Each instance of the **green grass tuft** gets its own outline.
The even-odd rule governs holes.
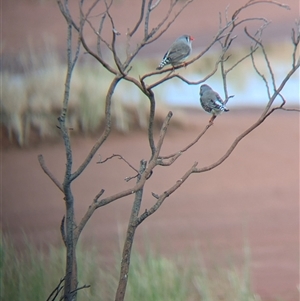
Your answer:
[[[208,301],[216,300],[231,301],[258,301],[261,299],[251,291],[249,264],[246,257],[245,266],[240,270],[235,267],[207,270],[204,264],[186,263],[180,259],[170,259],[153,252],[150,248],[145,256],[133,251],[126,295],[126,300],[135,301],[145,300],[150,301],[162,300],[167,301],[195,300]],[[65,247],[50,247],[42,252],[28,243],[19,251],[8,239],[4,238],[0,246],[0,276],[1,285],[0,300],[29,301],[45,300],[57,285],[64,274],[65,260]],[[93,247],[87,251],[80,246],[77,250],[79,287],[86,284],[92,286],[78,291],[78,301],[83,300],[95,301],[114,300],[114,295],[117,288],[120,258],[116,259],[114,266],[109,267],[102,262],[97,250]]]

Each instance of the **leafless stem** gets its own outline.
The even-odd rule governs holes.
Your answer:
[[[149,89],[147,89],[148,91],[148,95],[147,95],[150,102],[150,112],[149,116],[148,135],[148,139],[151,151],[151,157],[153,157],[156,150],[156,149],[153,136],[154,117],[155,115],[155,97],[153,91]]]
[[[94,145],[84,161],[77,170],[73,173],[71,177],[71,182],[75,179],[82,173],[94,156],[95,154],[103,143],[104,143],[108,136],[111,130],[111,99],[115,89],[121,78],[120,76],[116,76],[113,80],[111,84],[107,93],[106,98],[105,117],[106,115],[105,124],[105,129],[102,135],[101,136]]]
[[[249,53],[245,55],[234,63],[231,67],[228,68],[224,71],[226,75],[227,74],[230,72],[246,59],[252,55],[258,48],[259,47],[256,46],[252,47]]]
[[[146,0],[142,0],[141,8],[140,17],[137,23],[131,32],[128,33],[128,34],[131,38],[133,35],[139,27],[142,21],[144,16],[145,4]]]
[[[55,288],[51,293],[47,299],[46,301],[54,301],[58,295],[64,287],[62,284],[64,282],[65,278],[64,276],[62,279],[61,278],[58,284]]]
[[[121,265],[120,276],[117,290],[116,292],[115,301],[122,301],[124,300],[128,278],[130,263],[132,246],[133,246],[135,232],[137,227],[136,221],[138,217],[142,201],[143,193],[143,186],[138,190],[136,191],[135,195],[135,199],[132,208],[127,230],[126,235],[125,241],[122,254],[122,260]],[[144,172],[146,168],[147,163],[145,160],[141,160],[140,165],[139,175],[137,178],[137,185],[141,180],[141,176]]]
[[[171,0],[170,2],[170,6],[169,10],[166,15],[164,19],[154,28],[151,31],[147,36],[147,38],[145,44],[147,44],[151,43],[156,40],[168,30],[168,29],[174,22],[177,18],[182,12],[190,3],[194,1],[195,0],[189,0],[185,2],[185,3],[174,16],[165,27],[165,28],[160,31],[161,32],[154,37],[153,37],[157,32],[164,24],[168,19],[174,7],[177,3],[178,1],[175,0],[174,2]]]
[[[124,74],[124,69],[120,60],[117,54],[116,49],[116,37],[118,34],[118,32],[115,27],[113,18],[112,17],[109,11],[109,6],[106,1],[107,0],[104,0],[106,7],[106,13],[111,23],[112,29],[112,43],[111,41],[112,52],[114,59],[116,65],[118,69],[121,74]]]
[[[254,69],[258,75],[260,77],[261,77],[264,82],[266,87],[267,93],[269,99],[271,98],[271,94],[268,81],[267,80],[265,76],[261,73],[256,65],[254,55],[254,51],[252,51],[250,52],[252,64]],[[252,39],[254,38],[248,33],[248,32],[246,28],[245,27],[245,31],[248,36]],[[256,39],[253,40],[257,41]]]
[[[147,10],[145,18],[144,31],[144,40],[147,40],[148,38],[148,33],[149,21],[151,10],[152,0],[148,0],[148,3]]]
[[[67,246],[67,242],[65,230],[65,216],[63,216],[60,227],[60,229],[63,241],[65,245],[66,246]]]
[[[293,67],[283,80],[279,87],[277,89],[270,98],[263,112],[258,120],[251,126],[236,138],[225,154],[218,160],[214,163],[206,167],[196,169],[192,172],[199,173],[205,172],[215,168],[225,161],[230,155],[241,140],[244,138],[251,132],[255,129],[262,123],[264,122],[266,118],[270,116],[275,110],[282,109],[283,103],[281,106],[274,108],[269,111],[275,99],[280,93],[286,83],[295,72],[300,66],[300,62],[294,67]],[[297,111],[297,109],[293,109],[293,111]]]
[[[136,172],[138,173],[138,170],[131,165],[124,157],[118,154],[114,154],[109,157],[101,161],[100,160],[96,163],[99,164],[100,164],[104,163],[109,160],[115,157],[119,158],[118,159],[122,160],[131,168]]]
[[[189,144],[185,147],[178,151],[169,155],[159,157],[161,158],[159,159],[166,160],[164,159],[169,159],[175,156],[177,156],[178,153],[182,153],[181,154],[185,152],[198,142],[200,139],[207,131],[212,125],[210,122],[204,129],[196,138],[196,139]]]
[[[169,166],[173,164],[182,154],[183,153],[179,152],[178,153],[171,157],[167,160],[162,160],[162,158],[158,158],[158,165],[163,166]]]
[[[102,59],[101,45],[101,41],[103,41],[103,38],[102,40],[101,35],[104,23],[106,17],[106,13],[105,15],[104,13],[99,24],[99,27],[97,37],[97,52],[100,58],[101,57]],[[104,43],[108,46],[109,46],[108,44],[105,40]],[[111,49],[109,47],[107,48]]]
[[[156,151],[153,157],[153,160],[156,160],[158,157],[160,153],[163,142],[166,135],[170,120],[172,118],[173,114],[171,111],[169,111],[165,119],[160,132],[159,139],[157,145]]]
[[[162,0],[157,0],[156,3],[153,4],[150,8],[151,11],[155,9],[159,4],[161,1]]]
[[[162,70],[156,71],[143,75],[140,80],[144,82],[146,78],[154,76],[158,74],[161,74],[169,72],[169,75],[159,80],[152,84],[148,85],[148,88],[151,89],[164,82],[174,77],[177,77],[185,82],[189,84],[198,84],[204,81],[205,80],[200,80],[196,82],[191,82],[176,74],[172,74],[172,71],[185,67],[193,63],[198,60],[206,53],[211,49],[213,45],[221,39],[224,37],[222,36],[226,29],[230,26],[232,22],[228,24],[225,27],[220,30],[210,44],[200,53],[194,58],[189,61],[188,61],[183,64],[177,66],[173,66],[169,68],[166,68]],[[206,79],[213,75],[214,73],[218,70],[213,70],[211,73],[212,75],[208,75],[205,77]],[[218,60],[215,65],[215,69],[217,69],[217,65],[221,62]]]
[[[168,197],[182,185],[195,170],[198,163],[199,162],[195,162],[191,168],[175,183],[172,187],[163,193],[159,196],[155,194],[154,195],[155,198],[159,197],[158,198],[155,204],[148,210],[147,210],[142,214],[141,214],[137,220],[137,225],[141,224],[145,219],[157,211],[167,197]]]
[[[63,192],[63,188],[62,185],[50,171],[46,165],[42,154],[41,154],[39,155],[38,156],[38,160],[42,169],[45,173],[59,189],[59,190]]]
[[[106,190],[102,189],[100,191],[95,197],[93,201],[93,203],[97,203],[99,199],[103,194],[105,191]]]
[[[299,19],[295,21],[296,27],[296,29],[293,28],[292,31],[292,42],[294,46],[292,57],[292,66],[294,67],[296,64],[296,56],[298,47],[300,40],[300,19]],[[299,56],[298,61],[299,63],[300,58]]]

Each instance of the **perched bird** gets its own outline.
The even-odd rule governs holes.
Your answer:
[[[165,66],[171,64],[174,68],[174,66],[179,64],[188,58],[192,50],[192,41],[195,39],[191,36],[187,35],[182,35],[174,42],[164,56],[160,64],[156,69],[156,70],[160,70]]]
[[[200,102],[204,110],[209,113],[213,115],[209,122],[212,123],[216,116],[224,111],[226,112],[230,110],[226,108],[226,107],[223,101],[217,92],[216,92],[209,86],[205,84],[202,84],[200,88]]]

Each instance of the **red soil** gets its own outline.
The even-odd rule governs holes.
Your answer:
[[[243,247],[248,243],[251,250],[251,268],[255,291],[266,300],[273,300],[280,296],[288,301],[297,300],[299,256],[299,117],[297,113],[276,113],[238,145],[232,155],[218,168],[203,174],[194,174],[173,195],[169,197],[158,211],[141,225],[136,235],[136,246],[142,250],[145,245],[145,238],[164,255],[184,254],[189,255],[195,248],[200,249],[207,260],[222,264],[229,256],[239,263],[243,260]],[[51,171],[61,180],[63,176],[65,157],[62,142],[52,144],[42,144],[29,149],[6,148],[2,152],[3,172],[2,186],[3,208],[2,226],[4,233],[9,233],[17,242],[21,241],[24,233],[37,244],[59,243],[60,239],[59,225],[64,211],[63,196],[42,171],[37,160],[37,155],[42,153]],[[169,168],[158,167],[148,182],[144,194],[144,202],[141,212],[155,203],[151,191],[160,194],[176,182],[195,161],[199,162],[199,167],[208,165],[214,162],[225,152],[236,136],[248,127],[258,117],[258,113],[231,112],[218,118],[214,125],[195,147],[181,157]],[[97,193],[104,187],[107,196],[134,185],[133,180],[127,184],[123,179],[135,173],[124,163],[116,158],[104,164],[95,164],[99,159],[97,155],[82,176],[76,180],[73,186],[76,202],[77,221],[81,218]],[[82,235],[84,241],[96,244],[104,256],[108,256],[118,248],[118,238],[124,234],[133,198],[129,197],[97,210]],[[99,152],[103,159],[113,154],[120,154],[138,169],[140,158],[149,159],[149,149],[146,133],[135,133],[128,136],[113,134]],[[210,117],[201,113],[188,117],[194,121],[193,127],[182,130],[169,129],[162,151],[164,155],[179,150],[193,140],[203,128]],[[78,167],[96,140],[91,138],[77,138],[73,140],[74,169]]]

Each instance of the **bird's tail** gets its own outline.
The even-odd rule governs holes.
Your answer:
[[[166,54],[165,56],[159,65],[156,69],[156,70],[160,70],[165,66],[171,63],[170,62],[170,61],[168,57],[166,57]]]
[[[230,110],[224,105],[222,105],[222,109],[221,107],[222,111],[227,112]]]

